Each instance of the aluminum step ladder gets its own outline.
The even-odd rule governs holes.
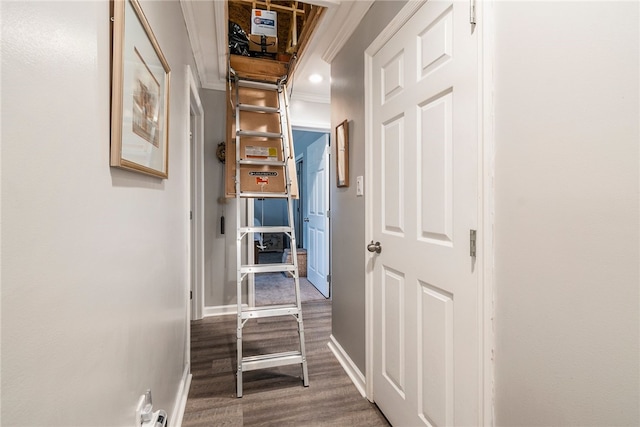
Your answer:
[[[291,162],[295,165],[288,114],[288,97],[284,78],[276,83],[243,79],[230,70],[230,74],[233,84],[229,91],[235,91],[235,104],[232,100],[235,116],[235,152],[235,183],[237,240],[237,397],[243,397],[243,373],[247,371],[297,364],[301,364],[304,387],[309,385],[305,345],[294,221],[292,185],[296,177],[289,166]],[[243,356],[243,328],[249,320],[277,316],[292,316],[297,322],[299,350],[253,356]],[[242,304],[242,281],[250,274],[281,272],[293,276],[295,289],[295,303],[281,305],[252,307],[248,308]],[[242,264],[242,251],[243,239],[248,238],[247,244],[252,246],[255,233],[281,233],[289,237],[291,252],[291,262],[274,264]],[[288,211],[288,224],[284,226],[256,226],[252,224],[242,225],[240,201],[243,198],[273,198],[286,199]],[[257,105],[241,102],[240,90],[247,88],[264,92],[277,93],[277,106]],[[281,171],[284,178],[281,188],[265,190],[265,186],[260,187],[262,191],[246,190],[243,180],[257,180],[267,184],[269,177],[275,177]],[[280,149],[277,156],[264,147],[248,147],[242,138],[251,138],[272,143]],[[279,127],[277,132],[264,130],[260,117],[274,121],[274,115],[278,117]],[[251,113],[253,118],[252,123],[259,129],[242,129],[241,115]],[[247,155],[249,148],[254,151],[252,156]],[[253,172],[246,173],[246,169],[253,169]],[[248,183],[255,187],[256,181]]]

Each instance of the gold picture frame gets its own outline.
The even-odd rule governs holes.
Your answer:
[[[349,129],[348,122],[346,119],[336,127],[336,161],[337,187],[349,187]]]
[[[112,18],[111,140],[110,165],[162,178],[168,178],[168,149],[170,77],[171,71],[152,30],[137,0],[115,0],[111,2]]]

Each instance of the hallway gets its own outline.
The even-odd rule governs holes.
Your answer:
[[[231,426],[267,426],[271,425],[324,426],[385,426],[389,425],[377,408],[361,396],[327,346],[331,329],[331,300],[303,303],[307,355],[309,368],[310,385],[307,389],[302,386],[299,366],[295,365],[244,373],[244,395],[241,399],[235,398],[235,337],[236,319],[233,315],[206,318],[192,323],[191,334],[191,367],[193,376],[182,426],[187,427],[220,425]],[[272,318],[248,323],[245,332],[244,346],[248,354],[277,351],[297,345],[295,321],[287,318]]]
[[[479,118],[462,122],[480,136],[477,164],[467,178],[481,180],[477,188],[478,208],[462,231],[448,233],[456,198],[451,194],[453,149],[459,147],[451,116],[459,90],[438,88],[416,101],[410,111],[387,118],[384,129],[373,124],[372,62],[383,38],[399,33],[391,27],[410,18],[410,9],[446,2],[321,0],[336,11],[318,32],[327,40],[307,44],[328,67],[326,97],[302,92],[298,82],[291,98],[291,127],[328,130],[334,141],[336,125],[348,120],[348,187],[337,187],[337,143],[330,144],[331,300],[303,303],[311,385],[303,389],[297,366],[246,373],[244,398],[235,398],[235,316],[223,314],[235,311],[235,200],[222,198],[224,165],[216,155],[218,143],[227,140],[226,1],[0,1],[2,84],[0,168],[1,426],[134,426],[141,396],[152,390],[154,411],[166,410],[170,427],[239,425],[388,425],[379,411],[360,395],[326,345],[331,333],[354,375],[383,404],[374,389],[375,356],[373,332],[381,317],[374,285],[383,276],[400,313],[407,306],[433,309],[401,326],[426,358],[408,357],[442,367],[450,384],[461,378],[479,382],[469,393],[481,394],[477,426],[640,426],[640,2],[474,1],[460,13],[435,12],[438,22],[421,30],[419,58],[403,47],[378,65],[389,64],[385,103],[391,105],[411,88],[402,71],[412,70],[413,77],[434,79],[459,61],[458,21],[479,44],[478,77],[464,80],[480,92],[472,108]],[[477,376],[448,368],[457,355],[449,344],[460,337],[454,318],[460,299],[446,288],[444,274],[408,276],[385,260],[391,255],[415,259],[414,264],[441,266],[439,257],[388,242],[399,233],[461,252],[481,279],[476,289],[481,296],[468,317],[481,319]],[[158,72],[156,44],[172,70],[167,94],[166,151],[133,131],[133,107],[141,109],[132,87]],[[167,179],[114,166],[119,133],[142,153],[166,153]],[[271,319],[247,325],[247,345],[296,346],[294,321]],[[395,203],[387,213],[381,254],[367,252],[367,246],[379,232],[373,225],[375,184],[383,178]],[[397,167],[386,175],[373,167],[372,137],[383,135]],[[433,386],[436,411],[447,416],[455,406],[455,389]],[[148,26],[135,18],[116,33],[115,4],[126,5],[132,19],[135,3],[145,14]],[[434,384],[416,362],[394,377],[406,383]],[[420,129],[440,129],[438,136],[396,145],[420,120]],[[433,354],[421,337],[438,340],[444,350]],[[420,174],[410,186],[400,173],[409,169]],[[448,202],[430,217],[428,200]],[[117,33],[126,41],[119,56],[113,46]],[[125,79],[113,79],[121,65],[127,70]],[[412,391],[404,395],[419,402]]]

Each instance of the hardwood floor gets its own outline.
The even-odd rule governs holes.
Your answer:
[[[244,373],[244,392],[242,398],[235,398],[236,334],[236,319],[234,315],[207,318],[191,323],[191,368],[193,376],[182,425],[186,427],[203,426],[390,426],[377,408],[361,396],[327,346],[331,329],[331,301],[315,301],[303,303],[303,314],[309,375],[309,387],[303,387],[300,366],[296,365],[253,371]],[[295,350],[298,344],[296,322],[292,317],[262,319],[250,321],[244,328],[245,355],[291,350]]]

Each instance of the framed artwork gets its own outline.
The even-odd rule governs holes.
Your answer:
[[[348,135],[349,137],[348,122],[346,119],[336,127],[336,160],[337,182],[337,187],[349,187],[349,171],[348,166],[349,162]]]
[[[168,136],[170,81],[170,69],[150,26],[137,0],[114,0],[112,4],[113,21],[112,26],[111,149],[110,165],[162,178],[168,178]]]

